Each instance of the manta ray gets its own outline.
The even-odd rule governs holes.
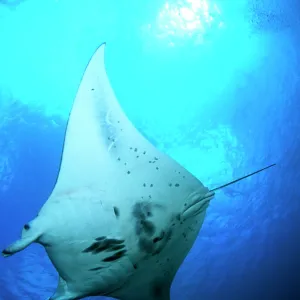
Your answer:
[[[10,256],[22,250],[34,242],[43,245],[59,276],[57,289],[49,300],[73,300],[91,296],[107,296],[123,300],[169,300],[171,284],[176,273],[192,246],[202,226],[207,209],[217,190],[273,166],[271,165],[214,189],[210,189],[202,184],[199,180],[173,159],[160,151],[145,138],[128,119],[118,102],[109,81],[104,64],[105,42],[95,52],[87,66],[77,92],[67,125],[59,173],[53,191],[35,218],[23,226],[21,238],[2,251],[3,256]]]

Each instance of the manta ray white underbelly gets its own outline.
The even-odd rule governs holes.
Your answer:
[[[53,191],[36,218],[24,226],[21,238],[5,249],[2,253],[6,257],[22,250],[34,241],[44,246],[50,259],[59,274],[58,288],[50,300],[73,300],[95,295],[105,295],[124,300],[170,300],[170,286],[179,267],[193,244],[202,225],[209,202],[213,198],[215,190],[210,190],[185,169],[172,159],[159,151],[137,131],[119,106],[106,74],[104,63],[104,43],[97,50],[88,64],[75,99],[68,123],[59,175]]]

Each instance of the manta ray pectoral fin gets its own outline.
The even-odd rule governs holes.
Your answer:
[[[272,164],[268,166],[261,169],[255,171],[251,173],[237,179],[220,186],[210,190],[210,192],[214,192],[228,186],[238,182],[244,179],[252,176],[263,171],[276,165],[277,164]]]
[[[24,249],[32,243],[36,241],[37,240],[39,236],[31,236],[33,237],[22,238],[16,241],[10,245],[5,249],[2,251],[2,255],[5,257],[11,256],[12,255]]]
[[[8,257],[20,251],[21,251],[27,247],[32,243],[37,241],[41,235],[41,233],[37,228],[37,227],[26,224],[23,229],[21,238],[10,245],[1,252],[4,257]]]

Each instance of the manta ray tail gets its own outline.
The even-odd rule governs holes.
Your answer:
[[[276,165],[277,164],[272,164],[268,166],[251,173],[237,179],[220,186],[210,190],[210,192],[212,192],[216,191],[233,184],[242,180],[249,177],[261,172]]]
[[[202,198],[198,199],[197,199],[185,208],[182,214],[183,219],[185,220],[196,215],[197,215],[206,210],[210,202],[214,197],[216,191],[233,184],[246,178],[263,171],[273,166],[275,166],[275,164],[273,164],[263,168],[251,173],[232,181],[218,187],[214,188],[210,190],[205,194],[204,194]]]
[[[10,245],[5,249],[2,252],[2,256],[6,257],[10,256],[24,249],[32,243],[38,240],[41,235],[41,232],[37,230],[37,226],[32,226],[32,224],[25,224],[23,229],[21,238]]]

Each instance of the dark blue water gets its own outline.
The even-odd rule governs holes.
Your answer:
[[[96,47],[106,40],[107,44],[106,66],[112,85],[123,108],[135,125],[158,147],[172,156],[211,188],[273,163],[278,166],[219,192],[209,207],[206,220],[195,244],[179,271],[173,284],[171,294],[172,299],[234,300],[273,299],[300,300],[300,193],[298,188],[300,179],[300,9],[295,1],[211,1],[207,0],[179,1],[81,1],[40,1],[36,0],[12,1],[0,1],[0,248],[4,248],[19,237],[23,225],[34,217],[51,192],[57,175],[67,119],[84,68]],[[47,299],[56,289],[57,275],[41,246],[34,245],[8,259],[0,258],[0,300]]]

